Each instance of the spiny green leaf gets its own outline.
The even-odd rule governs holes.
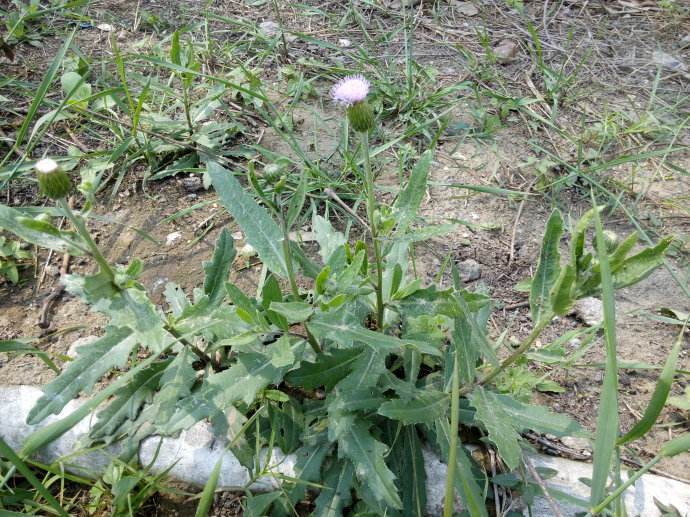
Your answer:
[[[154,352],[158,352],[176,340],[163,328],[163,322],[156,308],[147,296],[143,288],[134,287],[125,289],[117,289],[106,274],[101,272],[95,275],[84,277],[73,275],[67,275],[63,281],[68,292],[79,297],[91,306],[92,310],[103,313],[110,317],[110,325],[114,327],[130,328],[139,342]]]
[[[161,426],[162,431],[170,433],[187,428],[204,418],[213,418],[221,414],[232,405],[239,402],[249,405],[253,402],[257,394],[271,384],[276,384],[282,377],[283,368],[277,368],[271,363],[270,358],[261,354],[247,353],[240,356],[238,362],[223,372],[209,375],[204,380],[200,387],[178,403],[178,409],[167,424]]]
[[[427,389],[418,391],[415,399],[409,400],[398,399],[389,401],[382,404],[378,411],[379,414],[393,420],[397,420],[406,425],[425,423],[435,420],[445,415],[450,406],[448,395],[442,392],[430,389]]]
[[[368,348],[363,351],[352,365],[352,371],[342,380],[337,384],[337,388],[344,390],[358,390],[364,388],[368,388],[377,384],[380,376],[386,371],[385,359],[388,354],[384,351]]]
[[[665,251],[671,243],[673,239],[671,236],[663,239],[655,246],[644,250],[637,254],[625,259],[621,265],[612,273],[613,289],[619,289],[636,283],[642,280],[648,276],[659,266],[663,263]]]
[[[317,356],[317,362],[313,363],[307,362],[302,362],[301,367],[287,374],[286,381],[293,386],[298,386],[308,389],[314,389],[323,385],[329,391],[353,369],[355,361],[363,354],[363,349],[332,349],[328,355],[324,354]]]
[[[488,434],[488,439],[495,444],[502,459],[511,470],[517,468],[520,462],[521,456],[521,449],[518,441],[519,435],[515,429],[513,423],[512,418],[503,408],[492,403],[492,399],[480,385],[469,394],[468,398],[471,404],[476,410],[476,414],[475,419],[480,422],[485,427]]]
[[[396,509],[402,509],[402,504],[395,485],[395,477],[384,461],[388,448],[382,443],[374,439],[369,430],[370,424],[363,420],[352,417],[341,417],[348,422],[340,422],[341,427],[347,430],[338,437],[339,457],[348,457],[354,466],[357,478],[361,483],[365,483],[372,492],[373,496],[379,501],[383,502]]]
[[[131,330],[127,328],[120,328],[108,327],[105,336],[90,344],[80,347],[77,359],[73,361],[63,373],[43,388],[43,395],[29,413],[26,423],[37,424],[50,415],[59,413],[65,406],[69,402],[82,392],[87,392],[106,373],[114,368],[120,368],[124,366],[137,341]]]
[[[528,429],[541,433],[548,433],[557,436],[583,436],[587,433],[578,423],[566,415],[553,413],[544,407],[522,403],[509,396],[484,390],[483,394],[489,405],[500,408],[511,417],[513,427],[520,432]]]
[[[316,517],[339,517],[343,515],[343,509],[351,504],[351,493],[353,482],[354,470],[351,461],[338,461],[332,465],[330,469],[326,472],[324,480],[324,487],[321,491],[315,502],[315,508],[312,515]]]
[[[121,427],[126,420],[135,420],[139,410],[155,391],[159,384],[160,377],[171,360],[155,362],[150,368],[138,372],[129,383],[125,385],[116,392],[112,401],[102,410],[97,414],[97,421],[91,428],[89,434],[93,439],[105,438],[107,442]]]
[[[222,300],[225,294],[225,283],[227,279],[229,270],[235,257],[236,253],[233,240],[227,228],[223,228],[217,240],[212,259],[211,261],[204,262],[203,267],[205,272],[204,287],[204,291],[208,297],[210,305],[214,306],[219,304]]]
[[[158,405],[155,423],[160,424],[166,424],[175,412],[179,400],[189,396],[192,387],[196,380],[196,370],[192,367],[195,357],[186,346],[178,354],[162,374],[159,385],[159,390],[156,394],[153,404]]]
[[[426,490],[426,483],[427,479],[422,451],[422,443],[414,426],[405,426],[401,431],[389,456],[389,463],[396,476],[403,507],[402,512],[402,517],[422,517],[426,515],[425,510],[427,497]],[[396,430],[398,425],[392,425]]]
[[[244,232],[247,242],[256,249],[259,256],[271,271],[286,277],[287,273],[282,247],[283,234],[280,229],[263,207],[259,206],[251,196],[247,194],[232,173],[214,161],[208,161],[207,166],[213,185],[223,204]]]
[[[550,298],[551,310],[557,315],[561,316],[567,314],[570,310],[574,302],[573,291],[573,286],[576,279],[576,273],[574,268],[571,264],[567,264],[560,272],[559,276],[550,293]]]
[[[352,326],[345,323],[336,322],[324,316],[318,319],[314,318],[308,324],[309,329],[318,336],[331,339],[336,342],[344,344],[348,341],[359,342],[375,349],[390,352],[400,352],[405,348],[409,347],[431,355],[440,356],[441,352],[437,348],[420,341],[402,340],[396,337],[377,332],[361,327]]]
[[[531,284],[531,290],[529,299],[533,323],[538,323],[549,311],[549,294],[558,277],[560,270],[560,261],[559,244],[563,229],[563,221],[559,210],[554,210],[548,220],[543,240],[536,272]]]

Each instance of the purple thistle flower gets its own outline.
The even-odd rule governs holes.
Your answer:
[[[335,102],[342,104],[348,107],[365,100],[370,88],[370,83],[362,75],[346,76],[336,83],[331,90],[331,96]]]

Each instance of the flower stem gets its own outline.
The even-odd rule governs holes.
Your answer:
[[[451,409],[450,438],[445,489],[443,517],[452,517],[454,508],[454,480],[457,456],[459,417],[459,400],[460,396],[459,383],[459,378],[457,348],[454,355],[454,363],[451,390]]]
[[[81,237],[83,238],[87,245],[93,258],[98,264],[102,272],[106,274],[112,282],[114,280],[115,276],[114,272],[94,241],[93,240],[82,218],[77,216],[70,207],[65,198],[58,199],[57,203],[63,211]]]
[[[376,207],[373,172],[371,166],[368,131],[360,132],[363,150],[365,175],[365,192],[367,199],[367,214],[373,245],[376,267],[377,280],[375,285],[376,295],[377,326],[379,330],[383,330],[384,318],[383,288],[383,268],[380,244],[378,237],[378,228],[374,219],[374,215]]]
[[[464,395],[468,393],[473,389],[474,385],[482,385],[491,381],[504,370],[520,358],[530,347],[536,340],[544,329],[551,321],[553,314],[548,314],[542,318],[522,344],[510,355],[499,364],[496,368],[474,383],[464,386],[460,391],[460,395]]]
[[[627,479],[626,482],[617,487],[616,490],[607,497],[599,504],[590,510],[590,514],[596,515],[604,510],[612,501],[621,496],[624,491],[633,484],[644,474],[652,468],[662,459],[662,455],[657,455],[640,469]]]

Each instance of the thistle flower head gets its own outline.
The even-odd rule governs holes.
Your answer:
[[[58,200],[67,196],[71,190],[71,181],[67,173],[63,171],[55,160],[50,158],[46,158],[38,161],[35,165],[36,172],[40,190],[42,194],[54,200]]]
[[[334,85],[331,91],[331,96],[335,102],[342,104],[349,107],[357,103],[365,101],[370,89],[370,83],[361,75],[356,75],[343,78]]]

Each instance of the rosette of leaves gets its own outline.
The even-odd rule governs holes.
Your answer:
[[[155,307],[136,278],[142,266],[139,262],[118,269],[115,283],[100,275],[67,277],[65,288],[111,319],[104,336],[79,350],[79,356],[50,384],[27,418],[32,425],[61,410],[69,400],[90,391],[100,379],[116,370],[122,373],[72,415],[29,438],[22,452],[28,455],[98,407],[90,438],[95,443],[121,440],[130,447],[151,433],[174,434],[207,419],[249,471],[251,481],[273,473],[260,449],[276,447],[297,455],[297,479],[283,479],[283,489],[264,499],[252,498],[250,504],[262,504],[262,514],[290,515],[299,502],[309,498],[314,515],[341,515],[349,510],[364,515],[423,515],[426,503],[425,451],[434,450],[443,458],[455,458],[453,485],[470,515],[488,515],[488,473],[467,454],[458,436],[494,447],[509,471],[520,469],[524,444],[521,434],[526,429],[558,436],[584,434],[573,420],[492,390],[491,378],[511,363],[499,359],[485,328],[492,309],[490,297],[464,288],[458,280],[451,287],[425,286],[408,271],[410,242],[444,229],[414,229],[415,215],[424,195],[431,154],[423,154],[394,205],[386,210],[391,224],[384,224],[385,254],[384,297],[386,312],[383,332],[369,328],[375,308],[368,248],[362,241],[353,245],[324,218],[314,214],[312,225],[320,251],[311,259],[295,242],[281,246],[285,232],[226,169],[212,161],[207,171],[219,196],[269,271],[252,298],[227,279],[236,252],[229,230],[221,231],[211,260],[204,264],[205,281],[190,297],[172,283],[165,288],[167,312]],[[564,224],[556,211],[549,220],[530,297],[537,336],[554,314],[562,314],[576,297],[596,292],[597,260],[583,251],[587,217],[573,231],[571,260],[561,266],[559,248]],[[647,275],[660,261],[664,244],[628,257],[629,245],[612,250],[610,262],[619,261],[620,286]],[[283,289],[280,279],[286,277],[286,248],[301,268],[306,288],[297,297]],[[451,428],[451,386],[460,384],[459,394],[458,430]],[[304,204],[304,191],[289,202],[288,219],[292,225]]]
[[[0,278],[3,278],[13,284],[17,284],[19,280],[19,268],[26,266],[32,257],[31,252],[22,248],[22,243],[17,240],[9,240],[5,237],[0,235]]]

